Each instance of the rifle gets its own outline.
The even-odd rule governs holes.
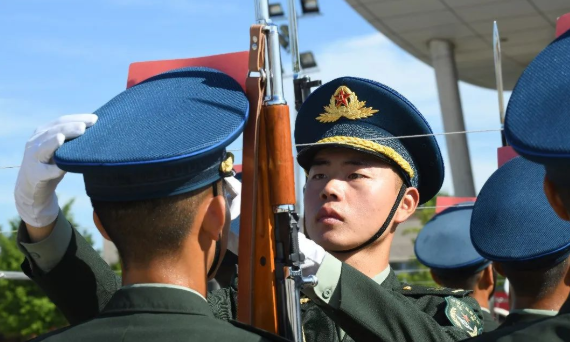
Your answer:
[[[298,217],[294,210],[295,196],[294,166],[289,114],[289,108],[285,100],[283,88],[278,27],[269,20],[268,0],[255,0],[256,24],[250,27],[249,72],[246,82],[246,90],[250,103],[250,114],[243,134],[242,195],[240,222],[239,263],[238,320],[295,341],[303,341],[300,314],[300,288],[307,284],[316,285],[316,277],[302,277],[300,266],[304,258],[299,249],[298,238]]]

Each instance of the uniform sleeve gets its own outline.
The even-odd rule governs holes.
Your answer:
[[[21,251],[25,254],[26,258],[21,266],[24,273],[38,285],[58,308],[72,325],[94,318],[108,302],[113,294],[120,288],[122,278],[118,277],[90,245],[65,219],[57,232],[51,232],[56,234],[53,239],[60,233],[65,236],[61,231],[65,229],[69,230],[69,241],[63,254],[58,256],[61,246],[56,242],[52,242],[55,249],[50,252],[49,246],[30,246],[25,224],[21,222],[18,233],[18,239]],[[58,261],[53,265],[38,263],[41,259],[47,259],[51,262]],[[35,258],[32,254],[37,251],[41,252],[40,259]],[[60,225],[59,218],[56,225]]]
[[[56,222],[55,226],[50,235],[42,241],[34,243],[30,243],[20,240],[19,241],[19,247],[22,252],[35,263],[39,270],[43,272],[49,272],[59,263],[64,256],[71,239],[72,231],[71,227],[60,210]],[[27,235],[20,230],[18,236],[19,240],[21,238],[30,241],[26,239]]]
[[[340,276],[328,303],[323,295],[327,293],[326,289],[321,295],[318,289],[304,292],[332,319],[350,336],[356,341],[439,341],[459,341],[470,337],[469,333],[452,325],[442,326],[433,317],[419,309],[412,301],[401,295],[381,286],[365,275],[348,265],[341,262],[340,271]]]
[[[316,287],[304,289],[305,294],[314,300],[318,298],[318,300],[332,307],[339,307],[339,300],[336,289],[339,283],[341,276],[342,262],[327,253],[316,274],[318,281],[318,283]]]

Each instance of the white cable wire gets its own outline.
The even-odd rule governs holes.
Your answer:
[[[377,141],[381,141],[399,139],[404,139],[424,137],[433,136],[440,136],[460,134],[482,133],[495,132],[499,132],[504,129],[500,128],[498,129],[490,129],[480,130],[462,131],[450,132],[436,133],[416,135],[399,136],[389,137],[383,137],[368,139],[367,140]],[[296,144],[295,147],[311,146],[316,145],[321,145],[317,143],[308,143],[306,144]],[[21,167],[17,165],[15,166],[0,166],[0,170],[5,169],[12,169]],[[226,151],[230,152],[242,152],[244,149],[232,149]]]
[[[367,139],[365,140],[379,141],[399,139],[417,138],[422,137],[436,136],[440,136],[460,134],[480,133],[495,132],[499,132],[504,129],[500,128],[498,129],[475,130],[469,131],[446,132],[440,133],[436,133],[416,135],[399,136],[389,137],[381,137],[377,138]],[[296,144],[297,147],[303,146],[307,146],[320,145],[319,143],[308,143],[306,144]]]

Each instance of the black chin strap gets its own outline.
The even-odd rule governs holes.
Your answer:
[[[212,278],[217,268],[219,262],[220,262],[221,247],[222,233],[221,235],[220,233],[219,238],[216,242],[215,252],[214,259],[212,265],[209,270],[207,275],[208,279]],[[215,198],[218,194],[217,187],[217,183],[213,183],[213,194]]]
[[[404,195],[407,188],[406,184],[403,183],[399,191],[398,195],[394,204],[385,222],[380,228],[375,235],[374,235],[368,240],[362,244],[356,247],[347,250],[333,251],[331,252],[335,253],[348,253],[360,250],[374,242],[383,234],[391,222]]]
[[[207,275],[208,279],[212,278],[217,268],[219,261],[220,263],[221,246],[221,242],[222,236],[220,233],[219,239],[220,240],[216,241],[215,254],[213,262]]]

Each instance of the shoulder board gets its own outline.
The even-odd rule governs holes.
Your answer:
[[[234,326],[241,329],[255,334],[271,341],[284,342],[292,342],[290,341],[277,335],[271,333],[240,322],[234,320],[230,320],[229,323],[230,323]]]
[[[434,296],[447,297],[449,296],[461,298],[469,295],[472,291],[460,289],[456,289],[441,287],[430,287],[418,285],[401,284],[399,291],[402,294],[406,296],[421,296],[430,295]]]
[[[480,335],[483,331],[483,323],[471,307],[463,301],[453,297],[449,296],[445,297],[446,305],[445,313],[450,322],[456,327],[467,332],[472,337]]]

